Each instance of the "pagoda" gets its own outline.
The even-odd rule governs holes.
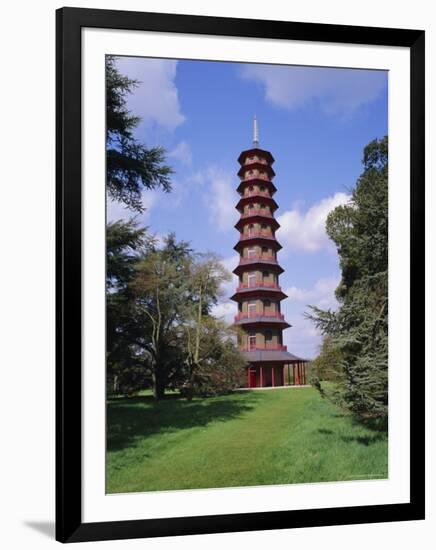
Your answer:
[[[272,167],[274,159],[270,152],[259,148],[257,120],[254,116],[254,126],[253,147],[242,152],[238,159],[240,166],[238,173],[240,180],[237,190],[240,196],[236,207],[241,216],[235,227],[239,232],[239,239],[234,248],[239,254],[239,263],[233,272],[240,280],[235,294],[230,298],[238,303],[238,313],[235,318],[235,324],[241,328],[238,338],[239,347],[247,361],[245,383],[248,388],[306,384],[306,361],[287,351],[287,346],[283,345],[283,330],[291,326],[285,319],[281,311],[281,302],[287,297],[280,287],[279,277],[284,271],[278,262],[277,253],[282,248],[276,237],[275,233],[280,226],[274,215],[278,207],[274,197],[276,190],[273,180],[275,173]]]

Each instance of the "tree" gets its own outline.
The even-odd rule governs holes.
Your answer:
[[[222,283],[230,280],[231,276],[216,256],[209,254],[199,255],[190,262],[190,270],[189,283],[190,299],[186,304],[183,327],[185,378],[183,389],[185,395],[191,400],[195,393],[215,393],[229,389],[240,382],[238,372],[243,370],[240,368],[242,358],[234,345],[234,333],[222,322],[210,316],[211,306],[216,303],[219,295]]]
[[[192,254],[189,244],[183,241],[177,243],[174,235],[170,234],[164,241],[164,246],[159,248],[155,239],[151,237],[146,244],[144,253],[136,265],[136,273],[131,285],[131,289],[133,293],[136,311],[147,320],[142,332],[141,338],[137,340],[151,373],[151,380],[154,396],[157,401],[164,397],[165,388],[174,383],[171,378],[176,376],[181,364],[179,335],[186,301],[189,297],[189,264]]]
[[[388,411],[388,181],[388,141],[386,137],[380,140],[374,140],[365,147],[363,161],[364,170],[353,191],[349,204],[335,208],[328,216],[326,226],[327,233],[336,245],[340,260],[341,280],[336,292],[340,307],[336,312],[324,311],[312,306],[312,313],[308,315],[329,339],[340,354],[339,367],[339,383],[333,399],[361,417],[386,418]]]
[[[135,275],[135,266],[145,242],[146,229],[139,228],[134,219],[127,222],[119,221],[107,224],[107,255],[106,284],[107,344],[106,348],[108,392],[113,394],[120,393],[127,395],[146,385],[146,374],[143,363],[135,352],[137,338],[140,336],[138,318],[132,298],[132,294],[129,286]]]
[[[190,401],[194,395],[209,396],[228,392],[243,385],[245,360],[235,344],[235,333],[225,322],[208,315],[204,315],[201,324],[188,325],[184,327],[185,334],[184,347],[185,364],[186,368],[184,382],[180,390]],[[198,356],[193,360],[193,353],[196,348],[195,340],[199,333]]]
[[[134,137],[133,132],[140,122],[140,118],[130,113],[126,105],[126,96],[131,93],[138,84],[138,82],[120,74],[116,65],[116,58],[112,56],[106,56],[106,158],[107,188],[109,196],[114,200],[123,203],[130,209],[139,213],[143,211],[141,195],[143,189],[149,189],[160,188],[167,192],[171,190],[170,176],[172,172],[171,168],[165,164],[165,150],[161,147],[148,148]]]
[[[316,384],[323,381],[338,381],[341,377],[341,365],[343,357],[340,348],[336,345],[335,345],[330,336],[325,336],[320,347],[319,355],[310,364],[311,374]]]

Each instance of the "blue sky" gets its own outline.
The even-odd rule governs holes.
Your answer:
[[[159,191],[144,191],[143,200],[147,210],[138,219],[160,237],[174,230],[178,239],[189,240],[196,250],[218,252],[227,268],[233,269],[237,260],[233,247],[239,237],[233,226],[239,217],[235,208],[239,152],[252,146],[252,123],[254,112],[258,118],[260,147],[271,151],[275,159],[278,210],[276,215],[282,227],[276,234],[283,247],[278,259],[285,270],[280,284],[290,297],[282,303],[282,310],[293,327],[284,332],[284,341],[291,352],[309,358],[316,356],[321,337],[303,314],[309,304],[335,308],[334,290],[339,280],[338,258],[334,247],[325,234],[325,218],[332,208],[347,201],[349,192],[362,170],[361,161],[363,148],[370,140],[387,135],[388,72],[364,70],[135,58],[119,58],[118,66],[121,72],[142,82],[128,100],[129,109],[143,118],[135,134],[149,146],[162,145],[168,152],[168,162],[175,170],[172,193],[165,194]],[[223,289],[225,294],[213,313],[231,321],[237,306],[227,299],[235,285],[233,281]],[[108,220],[127,218],[133,215],[120,205],[108,203]]]

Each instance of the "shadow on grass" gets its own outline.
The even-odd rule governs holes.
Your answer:
[[[355,436],[341,436],[341,440],[347,443],[355,442],[361,444],[365,446],[369,446],[380,441],[384,441],[387,437],[385,433],[378,432],[377,433],[365,435]]]
[[[237,398],[230,396],[226,398],[222,396],[218,401],[212,398],[197,400],[190,402],[173,395],[157,403],[150,396],[112,399],[107,403],[107,451],[117,451],[130,446],[136,439],[146,437],[154,434],[181,430],[196,427],[204,427],[212,421],[227,421],[233,419],[253,409],[260,397],[253,392],[247,392],[246,394]]]
[[[369,431],[369,434],[348,436],[340,436],[341,440],[347,443],[355,442],[365,446],[369,446],[373,444],[387,439],[387,423],[373,420],[369,421],[358,418],[352,418],[352,425],[364,427]],[[318,429],[318,433],[325,435],[336,435],[333,430],[322,428]],[[344,417],[348,415],[337,415],[334,417]]]

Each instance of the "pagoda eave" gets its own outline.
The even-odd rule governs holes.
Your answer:
[[[275,231],[280,228],[280,224],[276,219],[272,217],[267,215],[258,214],[254,214],[239,219],[234,227],[238,230],[242,230],[241,229],[244,225],[248,223],[262,223],[269,222],[270,227]]]
[[[239,240],[234,247],[234,250],[239,252],[245,245],[258,245],[267,244],[275,249],[275,251],[279,251],[283,246],[274,238],[269,238],[264,236],[260,237],[258,236],[256,237],[250,237]]]
[[[237,192],[241,194],[242,193],[245,186],[256,185],[262,185],[270,188],[272,194],[274,194],[277,190],[276,186],[270,181],[269,180],[265,180],[261,178],[251,178],[249,179],[245,179],[241,181],[237,189]]]
[[[266,261],[258,260],[253,260],[253,262],[248,262],[240,264],[233,270],[233,273],[238,276],[242,273],[247,270],[248,271],[256,269],[256,268],[263,269],[266,267],[270,270],[274,271],[278,274],[284,273],[284,269],[278,264],[265,260]]]
[[[248,156],[255,156],[255,155],[264,157],[271,164],[273,164],[275,160],[271,153],[268,151],[258,148],[253,148],[246,150],[241,152],[241,153],[237,159],[240,165],[244,164],[245,158]]]
[[[253,287],[239,290],[232,295],[230,299],[236,302],[240,302],[247,299],[251,299],[256,297],[263,298],[268,298],[272,297],[280,302],[288,297],[284,292],[279,289],[262,287]]]
[[[275,173],[272,167],[267,164],[265,164],[258,162],[253,162],[251,163],[242,165],[237,174],[237,175],[241,177],[249,170],[257,169],[260,170],[267,172],[270,177],[271,178],[275,176]]]
[[[244,206],[255,201],[261,201],[269,205],[272,211],[278,210],[278,205],[276,201],[271,197],[264,195],[266,194],[257,193],[253,192],[253,194],[246,196],[242,196],[236,206],[236,209],[241,212],[242,212]]]
[[[282,319],[258,316],[259,317],[246,318],[235,320],[234,325],[237,326],[267,328],[265,327],[285,329],[292,326],[286,321]]]
[[[268,366],[269,363],[276,363],[291,364],[298,363],[307,362],[307,360],[301,358],[291,353],[286,351],[274,350],[255,350],[251,351],[243,351],[242,353],[247,362],[253,364],[260,363],[264,366]]]

